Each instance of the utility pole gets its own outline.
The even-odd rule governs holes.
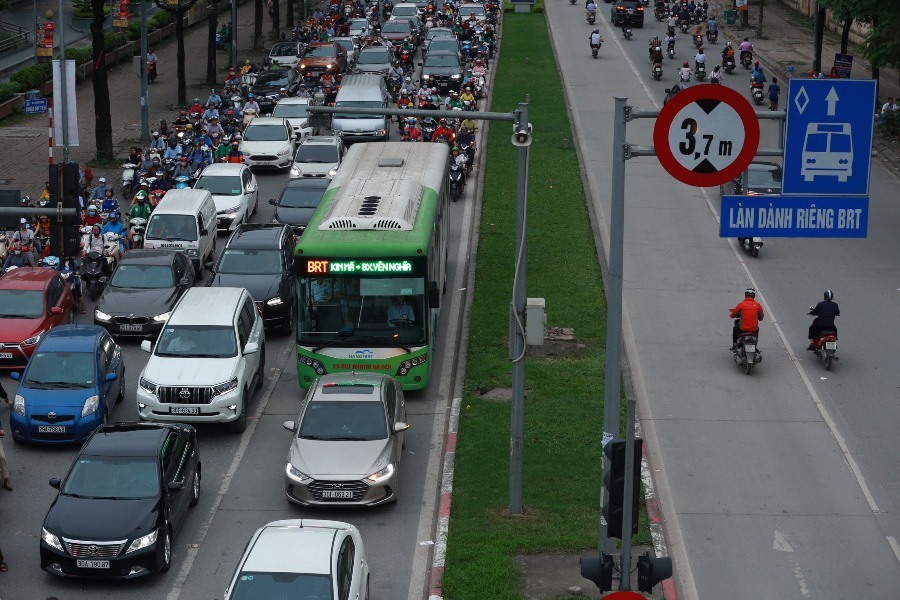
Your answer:
[[[68,146],[69,142],[68,129],[67,83],[66,80],[66,72],[67,62],[65,56],[66,49],[65,44],[65,18],[63,10],[63,0],[59,0],[58,11],[60,50],[60,89],[59,108],[61,128],[61,140],[63,148],[63,163],[68,163]]]
[[[757,38],[762,40],[763,34],[763,22],[764,4],[764,0],[760,0],[758,20],[758,25]]]
[[[147,30],[147,0],[139,0],[141,5],[140,12],[140,42],[141,56],[140,67],[141,89],[140,101],[141,111],[141,141],[146,142],[150,141],[149,120],[149,98],[148,83],[147,60],[148,53]]]
[[[237,40],[236,36],[237,20],[237,0],[231,0],[231,67],[237,70]],[[258,1],[262,0],[255,0]]]

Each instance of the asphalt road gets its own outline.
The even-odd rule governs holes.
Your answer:
[[[767,239],[758,260],[718,236],[719,191],[687,187],[669,176],[654,157],[632,159],[626,166],[624,279],[626,348],[662,510],[681,599],[834,598],[896,599],[900,580],[898,447],[894,438],[899,422],[893,316],[898,297],[897,228],[900,212],[895,202],[898,179],[875,160],[872,172],[869,238],[861,240]],[[630,42],[609,25],[610,4],[601,4],[597,23],[606,40],[596,61],[590,57],[583,4],[547,3],[546,8],[602,230],[608,228],[614,96],[628,97],[630,106],[658,109],[682,62],[695,56],[689,35],[678,35],[675,61],[665,59],[662,81],[651,79],[647,39],[666,32],[650,11]],[[739,371],[729,352],[731,324],[726,310],[738,303],[746,286],[755,285],[768,313],[759,338],[765,359],[749,378]],[[817,302],[830,287],[841,306],[839,362],[830,373],[806,350],[807,307]],[[630,121],[626,136],[630,143],[652,146],[652,119]],[[750,90],[748,73],[740,68],[724,81],[745,95]],[[777,125],[764,121],[761,147],[775,146]],[[709,69],[717,62],[724,38],[707,48]]]
[[[301,517],[346,520],[360,528],[371,568],[371,592],[374,600],[424,597],[430,546],[418,542],[431,540],[445,425],[464,291],[463,274],[467,266],[469,226],[473,218],[471,191],[451,209],[450,281],[444,299],[432,383],[427,391],[407,394],[408,419],[411,425],[401,472],[401,491],[398,503],[366,510],[313,510],[290,505],[283,497],[282,481],[290,434],[282,428],[283,421],[294,419],[303,391],[298,387],[293,337],[269,332],[267,374],[264,388],[251,399],[249,429],[242,435],[229,434],[223,427],[199,425],[204,477],[200,502],[173,544],[173,564],[169,573],[130,582],[69,582],[39,570],[39,534],[43,519],[55,493],[46,481],[65,474],[77,449],[15,445],[8,436],[3,442],[12,469],[13,492],[2,491],[8,535],[0,542],[11,570],[3,575],[1,593],[3,600],[54,598],[61,600],[121,598],[123,593],[133,600],[203,600],[220,598],[248,539],[258,527],[272,520]],[[148,358],[136,341],[121,341],[126,367],[127,392],[125,402],[113,410],[114,421],[137,420],[135,394],[137,379]],[[256,173],[260,187],[260,210],[252,221],[270,222],[274,210],[266,201],[280,193],[288,175]],[[8,426],[8,407],[0,408],[4,424]],[[79,317],[79,321],[90,320],[93,306],[88,302],[88,315]],[[223,248],[228,238],[220,235],[218,249]],[[11,395],[15,385],[5,386]],[[84,515],[98,520],[103,515]]]

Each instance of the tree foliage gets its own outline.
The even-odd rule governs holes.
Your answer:
[[[165,0],[154,0],[157,7],[169,13],[174,17],[175,25],[175,32],[177,44],[177,53],[176,57],[177,67],[178,94],[178,104],[183,106],[187,104],[186,91],[186,86],[184,32],[184,14],[191,9],[198,0],[180,0],[175,6],[167,4]]]
[[[871,29],[863,42],[863,53],[874,67],[893,66],[900,66],[900,2],[886,2],[882,0],[820,0],[821,4],[830,9],[835,20],[841,22],[849,19],[870,25]]]

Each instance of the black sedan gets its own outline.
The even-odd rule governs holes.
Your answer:
[[[274,222],[290,225],[297,235],[301,235],[319,204],[331,180],[322,178],[299,178],[289,180],[279,199],[270,199],[269,203],[276,207],[274,218]]]
[[[678,93],[688,88],[699,84],[690,82],[677,82],[670,87],[665,89],[666,95],[664,99],[664,105],[670,100]]]
[[[65,577],[130,579],[168,570],[171,564],[173,537],[184,523],[189,507],[197,505],[200,495],[201,466],[198,441],[195,429],[190,425],[147,423],[117,423],[98,427],[84,444],[64,479],[50,479],[50,485],[59,491],[44,520],[40,543],[41,568],[53,574]]]
[[[276,324],[286,335],[292,331],[295,312],[295,290],[292,266],[292,253],[296,237],[288,225],[251,223],[241,225],[231,236],[216,265],[208,263],[209,271],[214,274],[207,285],[217,287],[242,287],[248,290],[261,311],[266,328]]]
[[[723,195],[780,195],[782,187],[782,167],[775,163],[754,161],[750,163],[747,170],[731,181],[720,186],[720,190]]]
[[[428,52],[422,64],[422,71],[421,78],[422,84],[438,88],[442,93],[450,90],[459,91],[463,76],[463,65],[457,52],[440,52],[435,50]]]
[[[104,327],[113,335],[142,337],[155,334],[161,330],[174,306],[184,292],[192,286],[194,281],[194,270],[190,260],[184,253],[153,249],[131,250],[124,256],[109,280],[94,312],[94,323]]]
[[[300,83],[300,76],[293,68],[280,68],[272,66],[269,70],[258,75],[249,90],[254,96],[260,107],[261,113],[271,113],[279,98],[279,92],[281,88],[285,88],[288,94],[292,96],[298,91]]]

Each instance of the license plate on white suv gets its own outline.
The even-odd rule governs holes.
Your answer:
[[[341,490],[327,490],[322,492],[322,497],[332,499],[352,499],[353,495],[351,491]]]
[[[77,559],[76,564],[77,568],[102,569],[110,569],[110,560],[97,560],[81,559]]]
[[[199,415],[200,411],[199,407],[176,406],[172,406],[168,409],[170,414],[193,415]]]

